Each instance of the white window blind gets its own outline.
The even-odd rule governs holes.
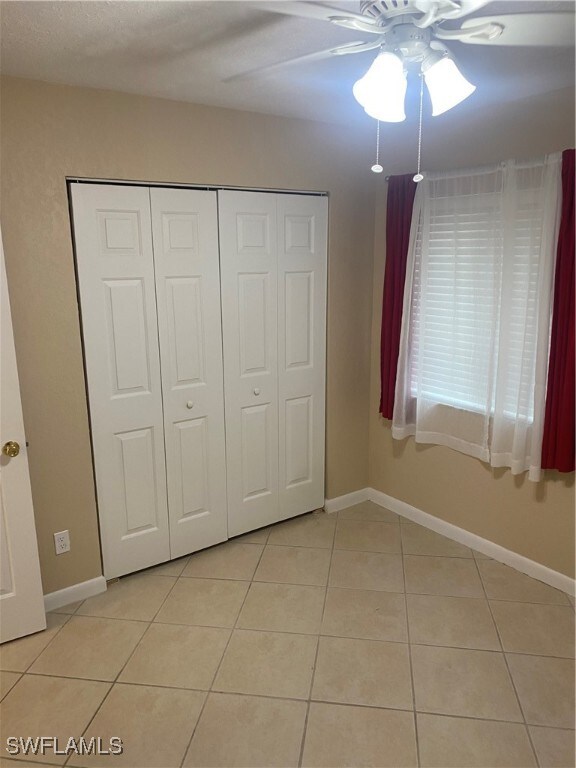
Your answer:
[[[416,195],[406,283],[402,334],[392,434],[399,439],[413,433],[418,441],[441,443],[518,472],[533,468],[532,477],[538,476],[543,415],[550,320],[550,306],[560,190],[560,154],[521,166],[512,162],[495,168],[429,176],[420,185]]]

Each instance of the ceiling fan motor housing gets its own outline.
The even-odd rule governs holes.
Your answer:
[[[380,24],[384,24],[386,20],[402,14],[414,14],[427,19],[427,24],[446,18],[454,18],[459,17],[474,10],[474,0],[468,0],[471,9],[466,10],[466,0],[362,0],[360,4],[360,13],[374,20]],[[484,5],[486,0],[480,1],[477,5]]]
[[[361,14],[374,19],[379,22],[384,23],[386,19],[398,14],[413,12],[418,12],[415,2],[415,0],[363,0],[360,4],[360,10]]]
[[[402,20],[385,33],[385,45],[401,55],[403,60],[406,65],[414,64],[422,62],[430,52],[431,33],[429,29],[421,29],[415,26],[409,16],[406,22],[402,24]]]

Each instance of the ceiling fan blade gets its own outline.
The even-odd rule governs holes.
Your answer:
[[[491,2],[491,0],[442,0],[438,3],[439,7],[438,14],[440,18],[447,19],[452,19],[461,18],[472,13]],[[432,5],[431,0],[416,0],[416,6],[421,10],[421,6],[427,4]]]
[[[328,19],[335,25],[361,32],[366,33],[381,35],[390,28],[391,24],[385,25],[380,25],[369,19],[359,20],[355,17],[341,16],[333,16]]]
[[[330,52],[333,55],[339,55],[337,56],[359,53],[379,48],[381,44],[381,40],[371,40],[373,41],[362,43],[354,43],[348,44],[331,49]]]
[[[232,82],[253,77],[260,74],[264,75],[300,64],[322,60],[329,58],[333,55],[342,55],[346,53],[356,53],[378,47],[379,42],[367,44],[364,41],[357,41],[336,48],[335,47],[288,59],[272,64],[258,67],[224,78],[222,82]],[[365,48],[368,44],[371,48]]]
[[[422,13],[422,17],[414,21],[415,25],[421,28],[426,28],[437,22],[444,20],[461,18],[470,14],[487,4],[491,0],[413,0],[416,10]]]
[[[451,13],[450,18],[459,18],[470,14],[488,4],[492,0],[461,0],[460,4],[461,8],[460,11]]]
[[[436,36],[442,39],[455,39],[468,44],[512,46],[533,46],[564,47],[574,45],[574,14],[562,12],[544,14],[540,13],[513,14],[496,16],[478,17],[464,21],[460,30],[444,30],[440,27],[435,30]],[[488,31],[481,32],[483,28],[490,29],[491,24],[493,32],[496,27],[501,27],[501,34],[492,34]],[[477,33],[473,32],[477,28]]]
[[[355,19],[356,21],[364,23],[369,22],[369,18],[358,13],[345,11],[316,2],[294,2],[290,0],[274,0],[270,2],[257,2],[253,4],[255,8],[281,14],[305,18],[310,18],[325,21],[330,21],[332,17]]]

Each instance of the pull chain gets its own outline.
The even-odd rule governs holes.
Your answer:
[[[380,166],[379,160],[380,138],[380,122],[378,119],[377,124],[377,128],[376,151],[376,162],[371,168],[372,172],[376,173],[380,173],[384,170],[381,164]]]
[[[421,171],[421,157],[422,135],[423,105],[424,79],[423,75],[420,73],[420,92],[419,115],[418,142],[417,172],[413,178],[414,183],[422,181],[424,177]]]

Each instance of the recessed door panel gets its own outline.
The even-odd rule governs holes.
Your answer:
[[[171,356],[170,365],[172,376],[171,387],[180,387],[184,385],[205,383],[205,359],[203,315],[202,276],[166,278],[167,319],[170,350]]]
[[[313,331],[314,323],[313,312],[314,290],[314,272],[287,272],[285,276],[285,291],[286,365],[286,369],[305,366],[313,365]]]
[[[311,482],[313,473],[312,461],[313,441],[313,401],[312,396],[287,399],[285,405],[285,411],[286,467],[286,487],[289,488],[299,484]]]
[[[119,461],[125,502],[125,531],[124,536],[129,536],[157,526],[157,497],[158,491],[156,483],[154,458],[155,454],[153,428],[148,428],[116,435],[120,449]]]
[[[140,278],[130,280],[104,280],[106,311],[109,345],[109,363],[112,382],[112,396],[116,397],[139,392],[149,392],[149,379],[148,342],[147,338],[143,283]]]
[[[141,237],[141,220],[139,210],[100,210],[96,212],[101,255],[117,257],[126,256],[142,256]]]
[[[258,405],[242,408],[242,464],[243,492],[244,500],[258,496],[270,495],[271,491],[270,463],[273,459],[270,452],[270,445],[269,436],[273,425],[269,423],[269,416],[270,408],[269,404]]]
[[[284,228],[285,250],[286,255],[299,255],[310,256],[314,254],[316,242],[315,233],[316,216],[307,214],[293,214],[285,213],[284,218]]]
[[[147,188],[116,185],[73,184],[71,190],[82,327],[90,409],[92,441],[105,577],[112,578],[141,569],[169,559],[169,539],[163,435],[162,401],[149,195]]]
[[[181,212],[170,212],[162,214],[162,234],[165,251],[162,255],[167,256],[179,255],[180,251],[186,251],[187,257],[193,257],[198,255],[199,243],[199,227],[198,214],[194,213]],[[164,190],[160,194],[164,196]]]
[[[272,256],[271,249],[270,231],[272,225],[270,213],[264,212],[245,213],[239,212],[236,216],[236,234],[237,252],[239,256],[257,256],[268,257]],[[247,201],[248,205],[252,204],[253,200]],[[237,193],[241,195],[245,193]]]
[[[158,318],[164,402],[165,446],[171,539],[171,557],[176,558],[227,539],[226,476],[222,344],[220,302],[220,285],[216,193],[198,190],[154,188],[150,190],[157,296]]]
[[[201,418],[175,424],[174,427],[177,432],[176,443],[181,470],[181,484],[182,496],[181,519],[206,513],[210,508],[209,479],[208,469],[209,465],[207,431],[207,417]]]
[[[268,336],[270,331],[267,327],[270,284],[270,275],[265,272],[255,274],[238,274],[238,322],[240,338],[240,367],[242,376],[251,375],[258,373],[269,372],[268,357]]]

